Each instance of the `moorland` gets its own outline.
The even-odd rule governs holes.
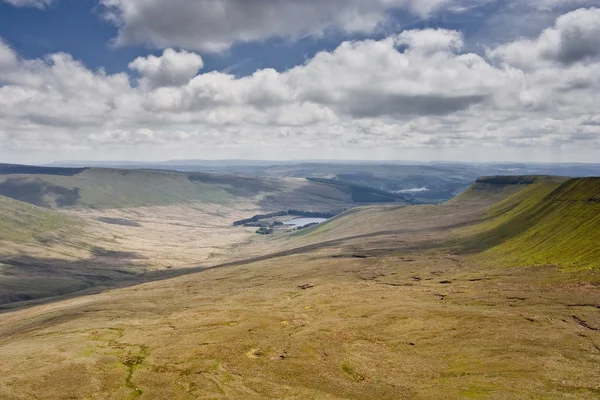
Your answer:
[[[591,399],[600,397],[600,254],[600,178],[572,178],[546,173],[480,176],[455,186],[457,196],[430,204],[386,187],[338,178],[342,171],[316,176],[255,175],[231,171],[187,171],[102,168],[25,169],[21,166],[5,166],[0,181],[0,399],[260,399],[264,398],[317,399]],[[259,236],[252,227],[234,226],[234,221],[289,209],[336,214],[321,225],[287,233]],[[287,165],[269,168],[304,169]]]

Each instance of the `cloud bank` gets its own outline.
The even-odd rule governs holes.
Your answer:
[[[140,57],[130,62],[130,73],[108,74],[101,70],[93,71],[66,53],[52,54],[43,59],[23,59],[4,41],[0,40],[0,154],[60,152],[62,158],[93,153],[105,158],[118,151],[152,154],[152,158],[201,157],[209,158],[245,155],[249,158],[316,157],[326,148],[346,158],[359,152],[359,158],[390,158],[404,150],[402,159],[429,149],[504,148],[554,149],[565,148],[577,155],[577,149],[600,150],[600,119],[597,106],[600,102],[600,45],[594,39],[600,30],[600,10],[589,8],[566,13],[532,40],[521,39],[489,49],[484,56],[465,51],[461,32],[439,29],[411,30],[379,40],[346,41],[330,52],[320,52],[303,64],[282,72],[264,68],[242,79],[222,72],[202,72],[203,59],[196,53],[166,49],[161,56]]]

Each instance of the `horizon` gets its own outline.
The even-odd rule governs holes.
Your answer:
[[[341,159],[293,159],[289,160],[281,159],[167,159],[165,160],[135,161],[136,160],[60,160],[47,163],[32,164],[18,163],[0,163],[7,165],[18,165],[44,167],[67,167],[71,165],[82,165],[89,162],[91,169],[95,166],[110,165],[124,166],[129,165],[154,165],[189,166],[200,165],[203,163],[211,164],[216,163],[221,163],[224,167],[228,163],[237,164],[237,166],[244,166],[243,163],[256,164],[288,164],[292,165],[303,164],[323,164],[356,165],[361,164],[370,165],[385,164],[398,165],[443,164],[486,165],[547,165],[564,166],[562,165],[600,166],[600,162],[569,162],[501,161],[468,161],[434,160],[423,161],[409,160],[363,160]]]

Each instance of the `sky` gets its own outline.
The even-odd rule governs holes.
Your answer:
[[[155,161],[179,159],[350,160],[600,162],[600,0],[168,0],[0,0],[0,162],[39,164],[62,160]]]

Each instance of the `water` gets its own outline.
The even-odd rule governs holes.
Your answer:
[[[394,191],[394,193],[415,193],[427,191],[430,190],[426,187],[421,187],[419,188],[415,188],[400,190]]]
[[[284,222],[285,225],[292,225],[298,227],[304,226],[313,223],[321,223],[327,221],[327,219],[325,218],[297,218]]]

